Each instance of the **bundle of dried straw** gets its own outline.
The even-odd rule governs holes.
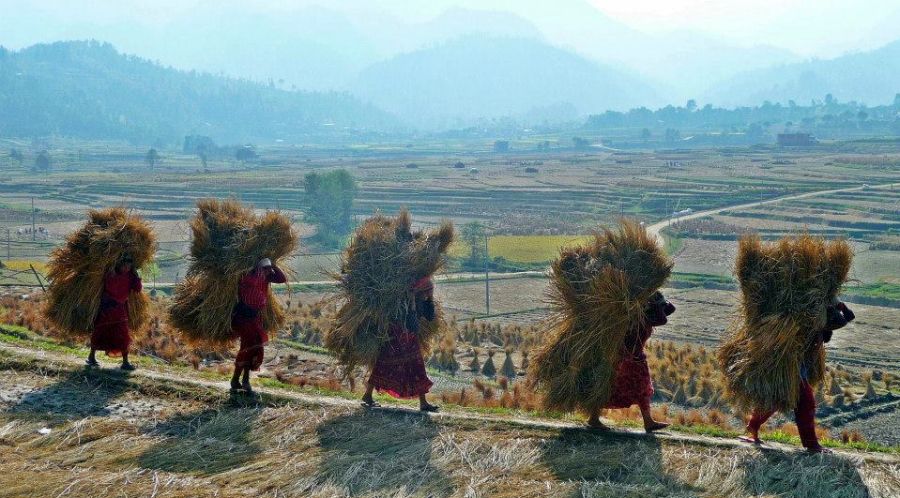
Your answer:
[[[134,268],[138,269],[153,260],[156,248],[156,239],[151,227],[145,220],[121,207],[88,211],[88,221],[82,227],[68,236],[65,244],[52,251],[48,262],[48,278],[50,282],[44,311],[47,317],[62,334],[79,336],[88,335],[92,332],[94,322],[99,310],[105,275],[127,256],[131,258]],[[132,293],[128,300],[130,330],[137,332],[149,321],[148,299],[144,293]]]
[[[786,237],[774,243],[764,243],[756,236],[745,236],[740,240],[736,266],[736,273],[742,293],[740,321],[733,326],[729,336],[719,350],[720,365],[725,375],[727,391],[737,406],[745,410],[793,410],[798,398],[801,364],[806,364],[809,382],[814,386],[824,378],[824,347],[818,338],[827,321],[826,308],[838,294],[848,275],[853,256],[851,246],[844,240],[828,242],[821,238],[804,234],[796,237]]]
[[[191,220],[192,240],[190,250],[191,263],[185,280],[177,286],[169,316],[170,323],[193,342],[200,342],[210,345],[221,345],[232,341],[231,319],[233,310],[238,301],[238,285],[241,278],[255,267],[260,259],[269,258],[275,264],[291,255],[297,248],[298,236],[287,217],[277,212],[269,212],[258,216],[249,208],[234,200],[205,199],[197,202],[197,215]],[[284,311],[271,290],[264,316],[264,325],[267,331],[274,331],[284,323]]]
[[[334,275],[340,289],[336,298],[342,301],[333,326],[325,335],[325,345],[345,368],[345,373],[350,376],[356,366],[374,364],[382,345],[389,340],[389,328],[392,323],[402,322],[409,303],[411,285],[419,279],[432,276],[446,265],[446,253],[453,240],[454,232],[452,224],[446,220],[435,230],[412,231],[410,213],[403,209],[396,218],[379,215],[367,219],[357,230],[343,254],[341,272]],[[440,307],[436,306],[438,318],[431,322],[421,320],[419,338],[425,355],[443,323]]]
[[[632,333],[646,320],[645,311],[652,294],[664,284],[670,275],[673,263],[653,237],[649,236],[643,226],[631,221],[622,221],[617,229],[604,228],[596,233],[592,242],[583,246],[562,249],[560,255],[552,264],[550,298],[553,313],[548,323],[549,327],[545,342],[531,355],[532,361],[529,370],[529,382],[546,393],[544,399],[546,409],[565,412],[581,411],[588,413],[603,407],[610,397],[622,346],[627,334]]]

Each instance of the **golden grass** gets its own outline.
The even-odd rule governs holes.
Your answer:
[[[105,277],[125,255],[132,257],[134,269],[138,269],[152,261],[156,250],[156,238],[150,226],[145,220],[121,207],[98,210],[91,210],[84,226],[68,236],[64,245],[53,250],[50,255],[47,274],[50,284],[47,294],[45,313],[58,331],[65,335],[81,336],[91,334],[99,308]],[[128,300],[130,329],[136,331],[148,323],[147,298],[143,293],[132,293]]]
[[[798,398],[801,364],[805,362],[809,368],[808,379],[814,386],[822,381],[825,373],[825,354],[823,344],[815,339],[826,323],[826,307],[838,294],[847,277],[853,255],[849,244],[842,239],[828,243],[823,239],[804,234],[796,237],[788,237],[767,245],[754,235],[740,239],[736,269],[741,291],[741,322],[736,324],[719,350],[720,364],[724,373],[729,397],[743,410],[793,410]]]
[[[340,304],[332,327],[325,333],[325,345],[345,368],[345,372],[349,377],[357,365],[371,366],[377,358],[382,345],[389,340],[389,326],[403,321],[409,303],[411,286],[419,279],[432,276],[446,265],[446,253],[453,240],[454,232],[452,224],[448,221],[435,230],[412,232],[409,212],[403,209],[397,217],[377,215],[366,220],[357,230],[342,256],[341,273],[334,275],[340,289],[335,298]],[[443,323],[442,313],[437,305],[438,318],[432,322],[421,320],[419,336],[424,355],[428,352],[432,339],[438,335]]]
[[[16,383],[43,392],[83,393],[82,411],[53,419],[49,436],[37,432],[47,425],[46,410],[54,410],[51,397],[30,405],[17,404],[0,414],[0,439],[17,450],[0,453],[0,496],[48,496],[87,497],[111,495],[171,497],[308,496],[493,496],[523,498],[553,496],[892,496],[900,486],[900,468],[893,462],[870,461],[837,455],[809,457],[804,455],[634,436],[598,435],[579,429],[549,429],[489,421],[427,417],[412,413],[282,402],[263,396],[259,404],[229,399],[225,393],[135,377],[127,380],[128,390],[101,376],[48,371],[29,373],[19,369]],[[154,416],[111,415],[102,411],[109,406],[140,410],[142,406],[157,407]],[[131,390],[141,391],[142,397],[129,396]]]
[[[238,301],[238,282],[264,258],[269,258],[276,264],[288,257],[297,249],[299,237],[286,216],[275,212],[268,212],[260,216],[255,215],[251,209],[233,200],[204,199],[197,202],[198,211],[191,221],[192,237],[190,252],[191,262],[185,280],[177,286],[169,316],[170,323],[192,342],[220,345],[230,342],[233,338],[231,327],[232,312]],[[272,332],[284,324],[284,312],[271,290],[264,316],[265,329]]]
[[[591,244],[562,250],[559,257],[552,264],[550,296],[553,315],[548,325],[547,340],[533,354],[529,374],[530,382],[546,392],[545,407],[551,410],[569,412],[579,410],[590,413],[602,407],[609,398],[621,347],[627,334],[631,333],[646,320],[645,309],[652,294],[664,284],[671,272],[673,262],[643,227],[635,222],[623,221],[616,230],[604,229],[596,234]]]

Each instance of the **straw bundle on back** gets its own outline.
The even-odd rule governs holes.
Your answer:
[[[793,410],[798,398],[801,364],[805,362],[808,369],[808,381],[815,386],[824,377],[824,347],[816,338],[827,322],[826,307],[838,294],[847,277],[852,260],[852,250],[844,239],[827,243],[824,239],[803,234],[797,237],[786,237],[774,243],[764,245],[757,236],[747,236],[741,239],[736,263],[736,272],[742,292],[741,319],[719,350],[720,364],[725,374],[727,391],[741,409]]]
[[[341,274],[334,275],[339,285],[338,299],[344,301],[335,318],[334,326],[325,334],[325,345],[345,367],[345,373],[349,376],[357,365],[373,366],[382,345],[388,341],[390,324],[404,321],[411,285],[419,279],[432,276],[445,265],[447,251],[454,237],[453,225],[445,220],[438,229],[412,232],[410,214],[404,209],[396,218],[379,215],[369,218],[357,230],[343,255]],[[431,341],[438,333],[443,322],[440,307],[436,306],[437,318],[431,322],[421,320],[419,337],[424,353],[428,351]]]
[[[589,413],[604,406],[609,399],[622,345],[628,333],[633,333],[646,319],[645,310],[652,294],[662,286],[669,277],[673,264],[654,237],[650,237],[642,225],[624,220],[616,230],[603,228],[589,245],[562,249],[559,258],[552,263],[550,299],[553,312],[545,342],[533,355],[529,371],[529,383],[546,391],[544,402],[547,409],[568,412],[579,410]]]
[[[68,335],[90,335],[98,312],[106,273],[110,271],[127,255],[132,259],[134,268],[138,269],[153,260],[156,247],[156,240],[150,225],[142,218],[129,212],[123,207],[89,211],[87,224],[68,236],[64,245],[55,249],[51,252],[48,264],[48,277],[50,281],[45,314],[61,333]],[[130,330],[137,331],[148,322],[148,299],[144,293],[132,293],[128,300]]]
[[[271,211],[259,217],[250,209],[233,200],[204,199],[197,202],[198,211],[191,221],[192,239],[190,251],[191,263],[185,280],[176,287],[173,306],[169,310],[169,322],[183,332],[189,340],[215,344],[223,344],[233,339],[231,327],[232,312],[238,301],[238,286],[240,279],[255,267],[259,260],[267,257],[275,263],[291,255],[297,247],[298,237],[286,216]],[[271,290],[263,319],[266,330],[273,331],[284,323],[284,311]]]

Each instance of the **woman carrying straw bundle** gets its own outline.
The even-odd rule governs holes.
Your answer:
[[[109,356],[122,356],[121,369],[130,371],[136,368],[128,361],[128,353],[131,340],[129,325],[128,303],[129,297],[132,293],[140,293],[142,289],[142,281],[134,269],[131,255],[125,255],[121,261],[105,275],[99,313],[96,318],[91,336],[90,352],[85,364],[91,367],[99,366],[95,356],[97,351],[104,351]]]
[[[437,335],[443,324],[441,309],[433,299],[432,276],[446,264],[446,252],[453,239],[453,226],[447,221],[435,230],[412,231],[410,214],[404,209],[396,218],[377,215],[368,219],[358,228],[343,255],[341,274],[334,275],[340,290],[336,298],[342,301],[333,326],[325,335],[325,344],[343,366],[345,376],[352,377],[357,366],[368,366],[371,372],[363,399],[364,406],[378,406],[372,397],[375,389],[398,398],[418,398],[421,411],[435,412],[439,408],[427,402],[426,395],[432,384],[426,373],[424,359],[432,341]]]
[[[217,349],[229,348],[235,339],[241,340],[230,388],[252,393],[249,381],[249,372],[260,368],[263,358],[263,349],[269,335],[283,325],[285,319],[283,310],[270,285],[287,281],[277,262],[290,256],[296,248],[298,237],[287,217],[273,211],[258,216],[249,208],[236,201],[199,200],[197,213],[191,221],[192,239],[190,251],[191,262],[187,276],[176,288],[169,318],[171,325],[181,331],[190,342]]]
[[[620,359],[617,366],[610,399],[603,405],[602,409],[622,409],[637,405],[640,410],[646,432],[651,432],[669,427],[668,423],[655,421],[652,416],[650,403],[654,390],[644,346],[653,333],[653,327],[665,325],[668,321],[667,317],[675,312],[675,306],[666,299],[658,290],[652,297],[645,311],[646,320],[628,333],[620,351]],[[597,407],[589,415],[588,426],[600,430],[608,429],[599,419],[601,409]]]
[[[426,395],[433,383],[427,376],[423,354],[418,335],[420,328],[420,318],[432,322],[436,319],[433,297],[433,284],[430,278],[424,277],[412,285],[409,298],[409,307],[404,321],[394,323],[389,327],[390,340],[382,346],[367,383],[367,389],[363,397],[363,403],[368,407],[378,407],[372,396],[375,389],[397,398],[406,399],[418,397],[421,411],[428,412],[437,412],[440,408],[427,402]]]
[[[852,252],[846,241],[841,240],[827,243],[821,238],[804,235],[797,237],[786,237],[775,243],[764,244],[756,236],[747,236],[740,240],[736,270],[742,293],[742,321],[719,350],[720,363],[725,375],[728,394],[740,409],[752,411],[746,434],[739,439],[760,445],[759,429],[777,411],[793,411],[802,444],[810,452],[817,453],[825,451],[819,443],[815,430],[815,409],[814,387],[823,380],[825,372],[824,344],[830,340],[833,331],[844,326],[855,318],[854,312],[836,298],[847,277],[852,259]]]
[[[123,356],[121,369],[134,370],[128,356],[132,333],[141,329],[149,320],[148,298],[142,291],[141,281],[136,270],[153,260],[156,245],[154,233],[146,221],[121,207],[90,211],[88,220],[83,227],[68,236],[65,244],[52,252],[48,264],[49,286],[45,314],[58,331],[67,336],[90,337],[90,352],[86,362],[89,367],[98,366],[96,351],[104,351],[110,356]]]
[[[268,342],[268,336],[265,330],[262,316],[268,303],[269,283],[283,283],[287,281],[285,274],[266,257],[258,262],[256,268],[244,276],[240,281],[238,291],[239,300],[233,312],[232,323],[234,334],[240,341],[239,351],[235,359],[235,367],[231,385],[232,391],[245,390],[248,394],[253,392],[248,378],[251,370],[258,371],[264,359],[264,347]]]
[[[545,392],[544,405],[546,409],[565,412],[581,411],[589,416],[588,427],[606,429],[599,419],[600,410],[607,408],[625,408],[635,404],[640,407],[646,431],[651,432],[669,426],[653,419],[650,412],[650,398],[654,392],[643,347],[655,326],[664,324],[674,308],[658,290],[669,277],[673,264],[654,238],[647,235],[644,226],[624,220],[617,229],[605,229],[595,234],[593,242],[584,246],[563,249],[552,265],[550,298],[553,312],[546,341],[533,355],[529,371],[529,383]]]

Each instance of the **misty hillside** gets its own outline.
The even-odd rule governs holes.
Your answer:
[[[850,54],[830,60],[815,60],[747,72],[714,87],[705,100],[721,105],[742,105],[755,104],[766,100],[785,103],[791,100],[805,104],[814,99],[820,99],[828,93],[841,100],[855,100],[871,105],[878,105],[892,102],[896,94],[900,92],[900,39],[876,50]]]
[[[232,142],[326,134],[348,127],[359,129],[390,126],[395,122],[389,115],[346,94],[288,92],[251,82],[165,68],[146,60],[121,54],[110,45],[97,42],[60,42],[47,45],[37,45],[15,52],[0,48],[0,136],[43,136],[51,134],[85,138],[120,138],[140,142],[177,141],[187,134],[202,134],[214,137],[217,141]]]
[[[655,36],[641,35],[632,39],[626,44],[606,45],[617,49],[605,55],[606,60],[615,60],[664,85],[664,90],[668,101],[676,103],[701,96],[711,83],[728,79],[747,71],[796,62],[801,58],[787,50],[767,45],[743,46],[728,43],[712,37],[688,31],[679,31]]]
[[[581,114],[656,103],[657,99],[652,88],[638,79],[614,68],[592,62],[575,54],[532,39],[470,36],[444,44],[400,55],[366,69],[351,88],[352,92],[418,126],[444,126],[480,117],[515,116],[530,113],[535,109],[570,104]]]

